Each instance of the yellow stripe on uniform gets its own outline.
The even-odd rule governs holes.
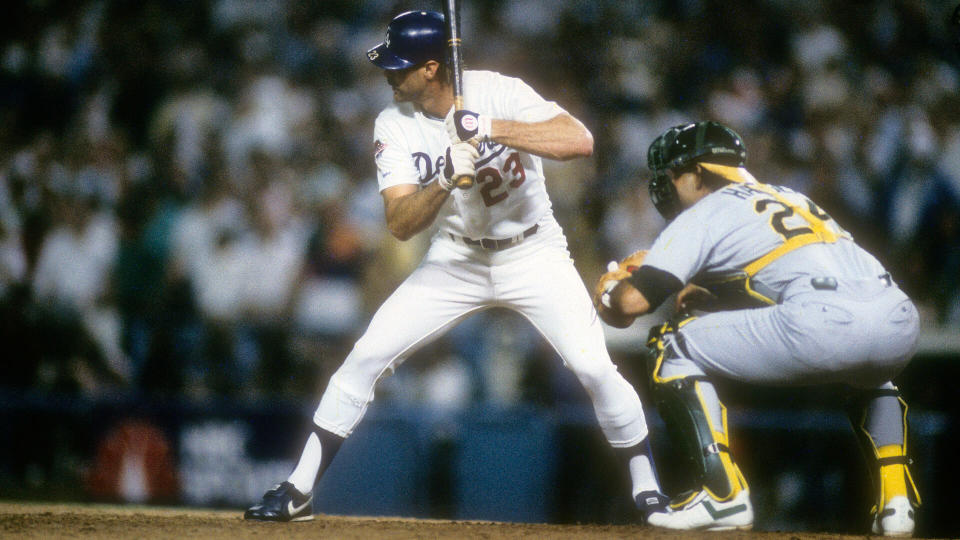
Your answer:
[[[698,162],[703,168],[736,183],[755,184],[759,184],[755,177],[744,168],[740,167],[730,166],[704,162]]]
[[[757,274],[761,269],[787,253],[804,246],[815,243],[831,243],[837,240],[824,240],[814,235],[808,234],[793,237],[774,249],[745,267],[744,270],[747,275],[751,277]]]
[[[663,383],[679,379],[685,378],[687,375],[681,375],[665,378],[660,376],[660,369],[663,361],[665,350],[663,339],[664,335],[671,332],[675,334],[677,330],[689,323],[697,318],[695,315],[679,321],[674,328],[670,321],[664,323],[661,327],[660,332],[654,343],[648,342],[648,346],[653,345],[657,347],[658,353],[654,367],[651,371],[653,381],[657,383]]]
[[[747,294],[751,297],[763,303],[770,305],[776,305],[777,301],[774,299],[767,297],[767,296],[756,291],[751,287],[751,283],[749,277],[744,281],[744,288]]]
[[[729,451],[730,446],[728,433],[727,410],[723,403],[717,400],[721,417],[717,419],[712,418],[711,413],[701,390],[701,384],[698,380],[694,385],[694,389],[704,414],[714,442],[724,446],[728,451],[719,451],[717,455],[721,463],[731,489],[727,495],[715,493],[706,486],[702,486],[713,498],[721,502],[731,500],[741,491],[747,488],[747,484],[739,468],[733,461]],[[716,430],[717,420],[719,420],[720,430]]]
[[[891,463],[878,466],[879,470],[875,471],[876,493],[877,501],[873,511],[884,508],[887,502],[896,496],[906,496],[918,507],[922,502],[920,494],[913,479],[908,464]],[[865,441],[877,462],[884,458],[907,457],[907,444],[908,430],[907,417],[908,405],[901,397],[897,397],[901,408],[903,435],[903,444],[886,445],[878,447],[865,425],[866,417],[865,410],[855,428],[859,435]]]

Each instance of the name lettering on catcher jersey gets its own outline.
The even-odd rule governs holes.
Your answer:
[[[772,192],[776,194],[783,193],[797,193],[788,188],[781,186],[768,184],[750,183],[735,183],[723,188],[721,193],[732,196],[742,200],[748,200],[758,195],[768,195]]]

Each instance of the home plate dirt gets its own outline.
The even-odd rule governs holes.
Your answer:
[[[297,523],[258,523],[242,521],[242,511],[204,510],[139,506],[27,503],[10,502],[0,502],[0,538],[125,538],[151,539],[190,538],[241,540],[249,538],[263,540],[270,538],[371,540],[388,539],[578,539],[689,539],[708,538],[712,540],[742,539],[797,540],[865,538],[860,536],[773,532],[745,531],[714,533],[670,532],[639,525],[564,525],[412,519],[406,518],[335,516],[318,514],[313,521]]]

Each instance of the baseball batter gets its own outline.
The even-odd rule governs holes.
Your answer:
[[[464,74],[464,111],[453,112],[453,95],[445,61],[445,24],[440,13],[419,11],[400,14],[390,23],[383,43],[367,52],[369,60],[382,69],[394,93],[394,102],[379,115],[374,126],[374,153],[388,230],[401,241],[432,229],[432,243],[422,262],[376,312],[362,337],[330,380],[313,418],[315,426],[293,473],[244,514],[247,519],[278,521],[311,519],[311,489],[340,446],[360,422],[374,396],[375,385],[414,352],[477,311],[497,306],[512,309],[524,315],[559,353],[590,394],[601,429],[630,472],[635,500],[644,515],[665,510],[668,499],[661,494],[650,460],[647,428],[638,394],[618,372],[607,353],[601,324],[569,255],[564,234],[554,218],[545,185],[541,157],[563,160],[591,155],[593,142],[589,130],[557,104],[544,99],[523,81],[491,72],[469,71]],[[474,186],[459,190],[456,180],[462,176],[475,176]]]
[[[912,535],[915,509],[920,500],[907,468],[905,406],[891,380],[905,367],[914,352],[919,329],[917,310],[878,261],[810,199],[788,188],[758,183],[744,167],[747,153],[738,134],[718,123],[703,122],[671,128],[655,140],[648,151],[649,168],[655,173],[649,189],[656,208],[670,221],[648,252],[635,254],[629,268],[618,267],[601,278],[594,295],[602,319],[624,328],[638,316],[654,309],[676,292],[679,317],[650,332],[652,393],[662,417],[689,458],[699,485],[670,505],[671,511],[650,516],[650,524],[675,529],[724,529],[752,527],[753,516],[747,483],[730,455],[725,409],[709,379],[715,376],[764,385],[804,385],[841,382],[853,388],[858,404],[852,422],[875,474],[877,492],[872,525],[874,534]],[[704,316],[682,315],[695,310]]]

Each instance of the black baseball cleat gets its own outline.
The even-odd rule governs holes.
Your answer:
[[[248,509],[243,516],[245,520],[286,522],[293,521],[306,521],[314,519],[312,507],[312,494],[304,494],[300,492],[289,482],[285,481],[264,494],[260,503]]]
[[[657,491],[644,491],[637,494],[635,498],[635,503],[643,518],[645,523],[651,514],[658,513],[665,513],[669,512],[670,499],[665,495]]]

